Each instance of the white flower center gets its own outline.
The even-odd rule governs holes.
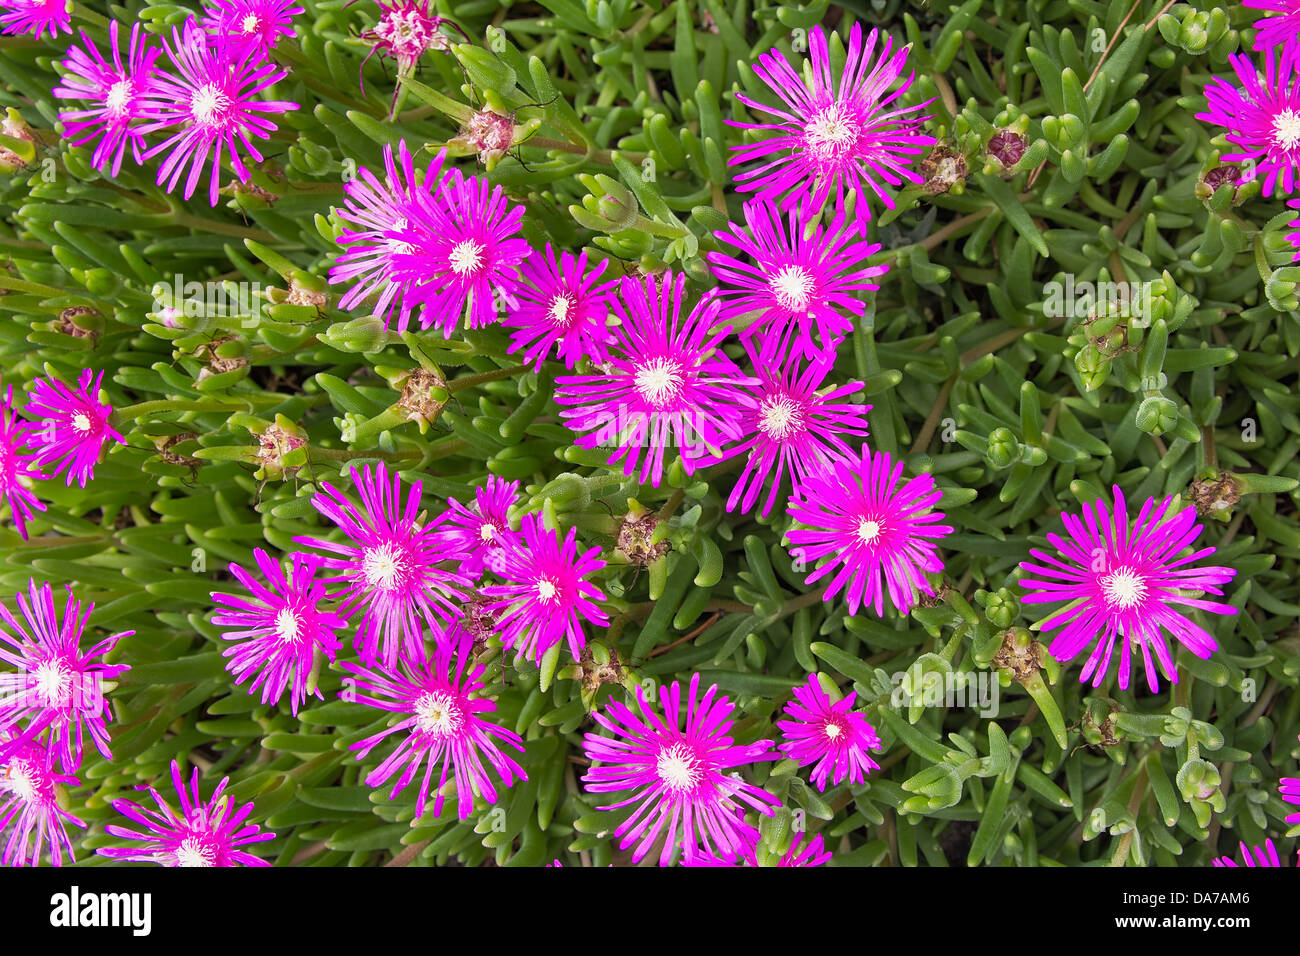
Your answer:
[[[760,405],[759,422],[760,429],[771,438],[780,441],[803,429],[803,410],[799,404],[785,394],[764,398]]]
[[[91,421],[89,416],[83,412],[78,412],[73,417],[72,422],[74,429],[84,435],[91,430]]]
[[[644,401],[657,408],[665,405],[680,394],[683,384],[680,364],[671,358],[658,357],[638,367],[634,376],[634,385]]]
[[[482,263],[482,255],[484,251],[484,246],[472,240],[462,240],[452,249],[449,255],[450,267],[455,274],[463,276],[478,270]]]
[[[177,862],[179,867],[211,867],[215,865],[215,855],[211,847],[196,837],[187,836],[178,847],[176,853]]]
[[[548,314],[548,318],[553,325],[559,328],[565,328],[573,321],[574,303],[570,297],[561,294],[555,296],[551,302]]]
[[[1273,140],[1275,145],[1286,150],[1295,149],[1300,143],[1300,113],[1291,109],[1285,109],[1277,114],[1273,120]]]
[[[384,591],[391,591],[399,586],[408,569],[404,556],[394,545],[386,543],[379,546],[365,550],[362,557],[362,574],[368,586]]]
[[[260,23],[260,19],[256,14],[250,13],[243,18],[241,25],[241,29],[246,34],[251,34],[258,30]]]
[[[1101,577],[1100,582],[1105,599],[1113,607],[1128,609],[1142,602],[1147,597],[1147,584],[1142,575],[1127,567],[1122,568]]]
[[[769,287],[781,308],[794,312],[802,312],[808,307],[813,287],[813,276],[808,270],[796,265],[788,265],[781,268],[770,281]]]
[[[878,540],[882,531],[882,527],[880,523],[871,519],[864,518],[859,520],[856,530],[857,536],[861,542],[868,545],[875,544]]]
[[[825,726],[825,733],[828,738],[832,740],[835,740],[840,737],[843,731],[841,727],[837,724],[829,721]]]
[[[298,614],[293,608],[283,607],[276,613],[275,624],[275,633],[283,643],[293,643],[299,638],[301,630],[301,620]]]
[[[692,789],[696,786],[702,775],[700,761],[690,747],[683,743],[679,742],[660,752],[657,759],[656,768],[660,780],[672,791],[680,791]]]
[[[210,83],[199,88],[192,97],[190,107],[193,119],[201,127],[211,127],[224,124],[226,112],[231,108],[231,100],[220,88]]]
[[[6,774],[8,789],[24,803],[31,803],[37,795],[37,788],[33,777],[25,763],[15,760],[10,764]]]
[[[551,578],[543,577],[537,584],[537,592],[540,599],[545,602],[554,602],[557,598],[559,589],[556,583]]]
[[[444,693],[428,693],[417,702],[415,709],[416,723],[422,732],[440,737],[455,733],[461,722],[460,709],[456,701]]]
[[[105,97],[105,103],[109,116],[113,118],[119,118],[125,113],[132,96],[132,82],[128,77],[117,81],[110,87]]]
[[[496,528],[489,522],[486,521],[481,524],[479,534],[482,541],[487,542],[493,540],[496,536]]]
[[[64,706],[68,701],[71,682],[71,676],[68,670],[57,661],[45,661],[37,665],[33,674],[37,694],[45,706],[58,708]]]
[[[849,114],[841,104],[837,102],[818,112],[803,132],[805,145],[818,161],[837,161],[854,146],[861,131],[861,124]]]

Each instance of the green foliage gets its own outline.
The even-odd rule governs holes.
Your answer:
[[[763,824],[765,861],[805,829],[823,834],[839,865],[1206,864],[1211,857],[1288,833],[1275,781],[1295,772],[1300,728],[1300,462],[1300,294],[1283,205],[1246,186],[1205,184],[1230,146],[1198,119],[1206,80],[1249,44],[1255,12],[1233,6],[990,0],[785,5],[759,0],[544,0],[540,3],[437,2],[470,39],[422,58],[418,75],[394,83],[357,34],[374,24],[374,4],[302,0],[307,10],[275,55],[293,70],[272,98],[297,101],[246,184],[225,187],[218,209],[162,192],[152,163],[106,179],[58,133],[58,42],[7,39],[0,54],[0,101],[32,134],[0,138],[19,168],[1,179],[0,347],[6,384],[100,368],[127,445],[113,449],[85,490],[45,481],[30,541],[0,529],[0,592],[11,595],[36,576],[94,603],[94,633],[134,629],[112,658],[132,665],[113,692],[113,761],[90,754],[68,802],[90,825],[82,850],[113,844],[109,801],[162,776],[173,757],[199,765],[209,788],[223,775],[278,837],[263,854],[302,865],[607,863],[626,859],[610,836],[621,818],[583,790],[581,738],[593,707],[698,671],[736,701],[739,740],[770,737],[791,687],[815,670],[857,699],[886,746],[868,782],[818,791],[788,762],[754,771],[789,810]],[[461,127],[484,104],[512,118],[519,145],[478,170],[527,206],[527,239],[609,256],[614,274],[682,269],[697,293],[715,285],[704,258],[716,228],[741,216],[726,157],[748,134],[725,123],[750,117],[733,93],[772,98],[750,65],[773,46],[797,62],[812,24],[847,26],[856,18],[911,43],[917,82],[903,101],[931,100],[929,129],[970,171],[953,183],[905,187],[870,226],[889,270],[839,357],[833,381],[865,380],[873,445],[936,477],[951,526],[937,599],[908,617],[853,615],[805,584],[781,543],[789,522],[725,512],[734,472],[725,464],[688,477],[677,463],[657,490],[624,477],[573,444],[550,399],[555,370],[522,370],[499,327],[443,336],[395,330],[336,308],[341,289],[323,281],[336,252],[343,182],[397,139],[470,157]],[[349,465],[383,459],[423,485],[430,512],[494,474],[524,483],[528,507],[603,549],[610,624],[579,663],[564,652],[536,667],[485,656],[500,721],[525,737],[527,780],[462,824],[454,802],[415,818],[415,793],[369,789],[349,746],[387,725],[376,710],[339,701],[342,670],[325,666],[316,678],[324,698],[294,716],[231,685],[209,593],[237,588],[224,566],[327,530],[309,503],[323,481],[346,487]],[[1226,597],[1242,614],[1198,617],[1222,647],[1209,661],[1178,653],[1179,683],[1158,693],[1087,686],[1045,654],[1019,601],[1017,564],[1077,507],[1117,485],[1132,499],[1179,494],[1209,517],[1202,541],[1239,572]],[[894,701],[900,678],[913,690],[957,672],[992,678],[1001,696],[995,712]],[[1075,305],[1069,283],[1147,283],[1149,301]],[[650,544],[667,545],[644,567],[617,546],[622,519],[662,518]],[[160,27],[185,18],[180,5],[93,7]],[[1024,156],[1006,164],[987,151],[999,129],[1024,135]],[[195,310],[178,276],[231,293]],[[103,24],[76,20],[103,43]]]

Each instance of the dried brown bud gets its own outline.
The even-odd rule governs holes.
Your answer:
[[[1209,477],[1194,481],[1189,488],[1189,497],[1199,515],[1210,517],[1220,517],[1241,499],[1241,494],[1238,482],[1231,474],[1223,473],[1216,477]]]
[[[617,548],[628,556],[629,563],[639,565],[649,565],[667,553],[669,546],[667,541],[650,542],[660,522],[653,512],[647,512],[638,517],[631,514],[625,516],[620,526],[617,537]]]
[[[995,654],[991,662],[993,669],[1008,671],[1013,680],[1022,683],[1042,668],[1042,645],[1033,639],[1031,634],[1026,628],[1010,628],[1002,633],[1002,645]]]
[[[445,403],[434,398],[430,392],[435,388],[445,389],[447,383],[439,375],[418,366],[410,374],[403,385],[401,395],[396,405],[406,412],[409,420],[422,420],[431,424],[437,419]]]
[[[960,183],[964,184],[968,171],[966,159],[959,151],[941,145],[935,147],[920,165],[920,172],[924,179],[923,189],[927,194],[936,195],[947,192]]]

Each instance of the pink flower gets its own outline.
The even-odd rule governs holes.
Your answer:
[[[740,439],[738,388],[759,383],[743,374],[719,347],[731,329],[727,325],[710,334],[717,317],[718,300],[709,293],[682,319],[685,276],[668,271],[659,280],[652,276],[640,281],[624,277],[612,306],[620,320],[607,360],[597,374],[558,377],[556,401],[565,408],[560,414],[570,429],[581,434],[574,443],[583,448],[614,447],[607,464],[623,463],[623,474],[632,475],[641,461],[639,481],[657,487],[662,479],[667,448],[676,444],[686,474],[715,459],[722,442]]]
[[[291,555],[292,567],[289,573],[262,549],[254,549],[255,560],[268,584],[264,585],[238,564],[229,564],[230,573],[250,592],[251,597],[212,592],[214,602],[231,610],[213,615],[215,625],[237,629],[223,633],[223,639],[240,642],[222,652],[231,660],[228,666],[238,685],[254,675],[249,694],[262,687],[262,704],[278,703],[290,685],[290,711],[295,715],[308,694],[308,681],[318,652],[333,662],[341,645],[334,632],[347,626],[345,619],[319,606],[326,598],[324,583],[314,579],[320,558],[295,552]],[[316,697],[323,699],[319,688],[313,690]]]
[[[1238,87],[1216,76],[1204,87],[1209,109],[1196,117],[1226,128],[1225,140],[1239,147],[1237,152],[1224,154],[1221,159],[1226,162],[1243,162],[1247,164],[1237,180],[1245,183],[1259,176],[1264,176],[1262,192],[1265,197],[1273,196],[1279,186],[1281,195],[1292,193],[1300,160],[1300,75],[1297,71],[1300,45],[1288,42],[1279,57],[1273,49],[1265,51],[1263,83],[1252,59],[1242,53],[1228,56],[1238,79]]]
[[[751,511],[765,486],[768,490],[761,512],[763,517],[769,516],[788,477],[796,498],[810,475],[833,461],[854,461],[857,453],[846,443],[845,437],[865,437],[868,433],[866,414],[873,406],[842,401],[864,387],[860,382],[823,390],[823,381],[834,364],[830,357],[805,365],[795,356],[769,364],[756,354],[750,341],[744,343],[760,384],[738,393],[743,407],[739,420],[742,440],[723,450],[721,461],[746,454],[746,464],[727,501],[727,510]]]
[[[1284,801],[1300,808],[1300,778],[1281,778],[1279,786],[1279,791]],[[1300,812],[1286,816],[1285,821],[1289,824],[1300,824]]]
[[[1244,842],[1238,843],[1244,867],[1283,867],[1271,838],[1265,842],[1263,847],[1257,846],[1248,848]],[[1212,859],[1212,866],[1237,868],[1239,864],[1230,857],[1226,856]]]
[[[69,487],[75,478],[83,489],[93,474],[104,445],[110,439],[125,445],[125,440],[109,423],[113,408],[97,399],[104,373],[100,371],[91,384],[92,370],[86,369],[81,372],[75,391],[54,378],[35,380],[23,413],[30,423],[26,430],[28,448],[33,448],[36,465],[54,465],[53,477],[66,472],[66,483]]]
[[[880,767],[870,756],[869,751],[882,749],[882,743],[874,728],[863,716],[852,712],[856,697],[854,690],[839,701],[832,702],[816,675],[810,675],[806,684],[793,689],[795,700],[787,704],[785,712],[791,719],[776,722],[785,737],[778,749],[800,766],[815,764],[810,779],[824,793],[829,776],[833,786],[838,786],[847,777],[851,783],[862,784],[868,774]]]
[[[212,44],[194,19],[189,19],[182,33],[173,26],[171,43],[164,36],[163,45],[180,78],[160,74],[150,94],[154,118],[141,129],[142,133],[176,130],[144,154],[145,159],[165,154],[156,182],[170,192],[176,188],[187,165],[189,170],[182,195],[190,199],[210,159],[209,202],[217,206],[222,161],[227,159],[241,183],[251,178],[241,155],[241,149],[259,163],[264,159],[252,140],[267,140],[277,127],[266,115],[298,109],[298,103],[254,99],[260,92],[284,78],[288,73],[257,57],[256,47],[235,48],[225,44]]]
[[[1276,46],[1283,45],[1295,39],[1300,32],[1300,2],[1296,0],[1242,0],[1242,4],[1245,8],[1267,11],[1278,15],[1261,19],[1252,24],[1257,31],[1253,49],[1257,51],[1264,51]]]
[[[488,611],[504,611],[497,624],[505,647],[516,649],[519,656],[538,662],[553,647],[565,639],[575,659],[580,658],[586,642],[582,627],[584,620],[602,627],[609,625],[608,615],[594,602],[605,600],[605,594],[584,579],[607,564],[599,558],[600,548],[594,547],[579,554],[575,527],[571,527],[562,542],[558,531],[546,531],[538,514],[526,514],[522,521],[522,546],[503,552],[496,573],[506,581],[503,585],[481,588],[484,596],[505,598],[489,606]]]
[[[791,555],[806,562],[821,562],[805,581],[810,585],[839,569],[823,594],[828,601],[844,590],[850,614],[856,614],[860,605],[873,606],[877,615],[882,615],[886,590],[891,604],[905,615],[915,603],[918,591],[933,596],[934,590],[922,573],[942,571],[936,540],[953,532],[950,526],[937,524],[945,514],[928,510],[943,496],[930,474],[918,475],[899,485],[904,462],[894,461],[888,453],[873,454],[864,444],[858,461],[836,461],[811,476],[801,486],[801,498],[791,500],[788,513],[802,525],[786,533],[792,544]]]
[[[582,779],[590,793],[633,791],[625,800],[597,809],[612,810],[635,805],[635,811],[614,830],[623,850],[635,843],[634,862],[640,862],[659,838],[664,840],[659,862],[667,866],[680,845],[688,860],[703,854],[743,854],[755,830],[737,813],[742,804],[770,817],[779,802],[767,792],[727,771],[775,757],[770,739],[737,746],[731,737],[733,706],[725,695],[716,697],[716,684],[699,699],[699,674],[694,674],[689,685],[685,730],[681,726],[681,688],[678,682],[659,688],[659,701],[666,718],[656,716],[639,686],[636,691],[638,713],[612,699],[607,706],[607,714],[593,713],[594,719],[613,736],[586,733],[584,750],[593,765]]]
[[[492,186],[486,179],[464,175],[452,167],[439,182],[437,192],[415,194],[420,213],[413,219],[410,240],[392,254],[392,279],[408,284],[408,295],[421,305],[421,328],[440,328],[447,339],[465,316],[466,328],[479,328],[495,321],[502,306],[510,304],[519,281],[517,266],[530,251],[527,241],[517,237],[522,227],[523,205],[511,203],[500,186]]]
[[[85,31],[81,31],[81,47],[71,45],[63,63],[64,81],[52,91],[56,98],[89,101],[87,108],[61,111],[59,117],[64,126],[66,136],[74,147],[95,141],[92,165],[114,177],[118,175],[126,148],[129,143],[136,164],[142,162],[143,139],[138,122],[152,115],[148,94],[153,89],[155,62],[161,51],[149,48],[149,36],[138,22],[132,26],[125,65],[118,45],[119,21],[110,22],[108,46],[113,60],[107,61]]]
[[[614,337],[605,323],[610,311],[610,300],[618,280],[597,284],[609,262],[604,259],[588,272],[586,249],[576,257],[565,250],[557,263],[552,245],[547,243],[544,255],[535,252],[523,261],[521,268],[523,282],[516,291],[517,304],[502,321],[502,325],[518,330],[512,333],[510,353],[524,348],[524,363],[535,362],[534,371],[540,371],[553,346],[567,369],[573,369],[581,358],[587,358],[596,364],[604,361],[607,343]]]
[[[66,0],[3,0],[0,4],[0,26],[7,35],[29,33],[38,39],[43,32],[48,32],[50,38],[55,39],[59,33],[72,33],[70,7]]]
[[[21,720],[28,723],[21,736],[31,739],[49,730],[48,746],[66,772],[74,772],[82,763],[84,735],[88,733],[97,750],[106,758],[110,757],[107,723],[112,714],[102,686],[130,669],[127,665],[108,665],[96,661],[114,650],[121,638],[133,635],[134,631],[121,632],[101,641],[83,653],[78,646],[86,623],[95,605],[91,604],[83,612],[69,587],[60,623],[50,584],[29,580],[28,595],[16,594],[21,621],[0,601],[0,618],[9,630],[0,630],[0,660],[14,668],[14,673],[0,673],[0,730],[13,732]]]
[[[441,767],[433,813],[440,816],[444,802],[443,790],[450,774],[455,781],[459,820],[467,820],[473,811],[475,794],[493,804],[498,795],[484,762],[484,756],[506,788],[528,779],[522,768],[498,746],[496,738],[522,753],[522,739],[515,733],[480,716],[496,710],[495,702],[476,696],[483,688],[484,664],[475,665],[466,675],[473,646],[467,634],[459,640],[438,642],[432,660],[424,650],[403,659],[399,670],[367,670],[345,662],[342,667],[355,676],[355,686],[367,694],[345,689],[344,698],[401,715],[402,719],[392,726],[351,746],[361,760],[389,736],[401,735],[395,750],[366,776],[366,783],[373,788],[402,771],[389,796],[393,800],[425,766],[415,810],[417,818],[424,813],[434,771]]]
[[[803,842],[795,839],[776,865],[782,867],[822,866],[832,859],[833,855],[824,848],[822,835],[818,833]],[[746,834],[753,838],[746,846],[745,852],[739,855],[718,855],[706,853],[684,860],[684,865],[691,866],[732,867],[757,866],[757,832]]]
[[[270,866],[269,862],[238,848],[275,839],[273,832],[259,832],[260,825],[244,823],[255,808],[252,802],[238,807],[224,792],[230,778],[222,778],[207,802],[201,798],[198,767],[193,770],[188,789],[184,784],[178,763],[173,760],[171,766],[172,783],[180,801],[179,813],[152,787],[146,787],[158,810],[143,808],[130,800],[120,799],[112,802],[113,809],[144,829],[134,830],[111,823],[105,828],[110,835],[142,842],[139,846],[125,848],[107,847],[97,850],[100,855],[117,860],[154,863],[167,867],[203,867]]]
[[[1197,591],[1221,596],[1220,585],[1235,578],[1235,570],[1223,567],[1192,567],[1193,562],[1216,552],[1212,546],[1178,557],[1195,542],[1202,529],[1191,506],[1171,514],[1172,497],[1159,502],[1149,497],[1131,528],[1122,489],[1115,485],[1113,510],[1100,500],[1084,507],[1082,519],[1069,513],[1061,515],[1068,538],[1047,534],[1055,555],[1032,548],[1031,555],[1041,563],[1022,562],[1020,567],[1030,575],[1019,582],[1030,592],[1023,600],[1032,604],[1070,602],[1035,625],[1046,632],[1060,627],[1048,650],[1060,662],[1070,662],[1090,644],[1093,649],[1079,679],[1084,682],[1095,673],[1094,686],[1100,686],[1107,675],[1117,640],[1120,645],[1119,688],[1128,689],[1134,647],[1141,647],[1149,690],[1158,690],[1157,668],[1151,654],[1154,647],[1160,671],[1172,683],[1178,682],[1174,661],[1163,632],[1167,632],[1199,658],[1208,658],[1217,647],[1213,635],[1177,610],[1178,605],[1220,614],[1237,614],[1236,607],[1189,596]]]
[[[706,254],[721,285],[722,308],[720,318],[738,326],[745,317],[756,313],[759,319],[745,329],[745,336],[763,333],[763,356],[777,366],[787,352],[817,360],[830,353],[855,326],[849,315],[861,317],[865,311],[863,293],[880,289],[872,280],[888,272],[888,265],[867,265],[867,258],[880,251],[880,244],[866,242],[845,227],[843,206],[838,206],[829,230],[818,224],[809,236],[799,213],[791,209],[786,222],[775,205],[764,200],[743,205],[747,229],[718,230],[714,238],[737,248],[747,259],[739,259],[720,251]]]
[[[440,562],[464,559],[463,553],[447,548],[437,531],[446,514],[427,525],[419,526],[421,482],[414,482],[403,503],[402,479],[395,472],[390,479],[386,464],[381,461],[372,474],[371,467],[352,468],[352,479],[363,501],[360,509],[326,481],[312,500],[317,510],[341,529],[348,540],[340,543],[300,535],[294,541],[328,553],[323,565],[341,572],[325,581],[345,583],[343,589],[330,597],[345,599],[339,613],[346,615],[361,607],[363,616],[356,633],[356,648],[364,661],[393,666],[401,649],[416,656],[423,652],[422,618],[436,637],[442,635],[444,626],[457,616],[457,602],[465,600],[470,580],[460,573],[439,567]]]
[[[49,478],[35,467],[34,458],[23,449],[27,425],[18,421],[14,413],[12,386],[8,386],[0,403],[0,498],[8,503],[14,525],[23,539],[27,539],[27,523],[36,511],[44,511],[46,507],[24,483]]]
[[[395,60],[399,75],[408,75],[427,49],[448,50],[452,39],[441,31],[442,25],[451,22],[429,12],[429,0],[396,0],[392,3],[377,0],[381,15],[374,27],[360,34],[361,38],[369,41],[374,45],[372,51]]]
[[[265,56],[275,47],[281,37],[292,37],[294,33],[292,26],[293,17],[304,12],[304,8],[296,5],[296,0],[206,0],[203,25],[214,43],[228,42],[232,47],[251,46],[257,56]]]
[[[781,200],[783,210],[800,205],[805,223],[820,214],[834,189],[837,204],[842,203],[847,188],[857,191],[856,213],[861,231],[871,218],[869,192],[891,209],[895,204],[883,186],[922,181],[907,165],[937,139],[919,132],[927,116],[916,115],[928,104],[895,105],[912,85],[911,73],[893,93],[887,91],[902,75],[910,47],[893,50],[893,39],[872,29],[863,48],[859,23],[851,28],[845,65],[837,80],[833,77],[828,42],[822,27],[814,27],[809,36],[812,81],[808,85],[801,70],[793,69],[778,49],[760,56],[753,70],[779,97],[785,108],[767,106],[739,92],[735,97],[748,107],[775,117],[775,123],[755,124],[728,121],[729,125],[773,133],[756,143],[740,145],[730,164],[757,164],[736,176],[737,189],[756,192],[759,199]],[[877,57],[877,37],[884,37]]]
[[[59,806],[57,787],[80,785],[76,778],[56,772],[51,756],[38,741],[12,740],[0,742],[0,834],[8,830],[9,836],[0,861],[5,866],[39,865],[44,847],[48,844],[51,864],[61,867],[65,848],[70,860],[75,859],[65,824],[85,828],[84,822]]]
[[[451,551],[460,552],[466,555],[461,566],[461,572],[472,579],[479,578],[485,568],[494,572],[498,570],[506,552],[515,547],[519,535],[510,528],[508,512],[518,497],[519,482],[509,482],[491,474],[484,485],[476,489],[474,503],[467,506],[454,499],[448,499],[448,510],[438,532],[439,537]]]
[[[341,297],[339,308],[346,310],[379,293],[371,314],[388,325],[394,308],[399,309],[398,332],[406,331],[414,304],[409,295],[420,280],[417,276],[399,281],[394,278],[397,255],[412,248],[417,239],[414,221],[424,214],[416,196],[437,190],[444,175],[445,150],[441,150],[429,162],[418,183],[413,161],[405,140],[399,142],[399,161],[395,161],[391,145],[384,145],[385,176],[382,182],[365,166],[358,170],[357,177],[344,185],[346,201],[337,212],[342,222],[358,227],[342,230],[337,241],[346,248],[329,270],[330,284],[361,280]]]

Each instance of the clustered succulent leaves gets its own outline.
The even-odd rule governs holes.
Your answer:
[[[1300,831],[1300,432],[1299,95],[1300,6],[1290,0],[1202,3],[949,0],[786,4],[757,0],[206,0],[200,5],[0,0],[0,356],[0,847],[5,865],[792,865],[1290,865]]]

